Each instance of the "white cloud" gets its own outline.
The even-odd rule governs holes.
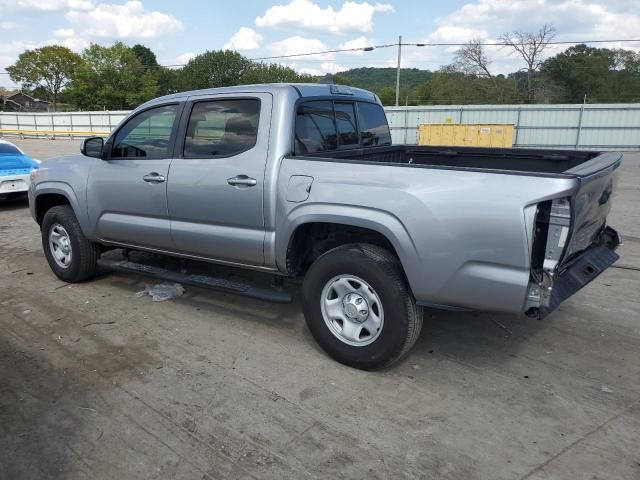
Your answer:
[[[340,45],[339,49],[355,49],[353,48],[362,49],[373,45],[373,42],[365,36],[361,36],[359,37],[345,42]],[[351,52],[344,52],[348,54],[359,56],[363,55],[363,50],[358,50]]]
[[[17,8],[29,10],[50,11],[75,10],[89,10],[95,7],[92,2],[88,0],[19,0],[13,5]]]
[[[0,68],[11,65],[16,62],[20,54],[26,50],[38,48],[38,47],[42,46],[40,43],[16,40],[9,42],[4,42],[0,51]],[[0,86],[2,86],[10,89],[15,88],[19,87],[13,83],[8,75],[0,75]]]
[[[277,42],[272,43],[269,47],[270,52],[274,55],[283,56],[309,53],[329,50],[326,44],[319,40],[306,38],[299,36],[293,36]],[[329,60],[333,58],[333,54],[328,53],[309,56],[311,58],[323,60]]]
[[[73,28],[61,28],[54,31],[54,35],[57,37],[62,37],[67,38],[76,36],[76,34]]]
[[[316,76],[322,76],[329,73],[332,74],[339,72],[345,71],[350,68],[333,62],[322,62],[318,67],[302,66],[296,63],[285,63],[284,65],[289,67],[295,70],[300,73],[305,74]]]
[[[14,29],[19,25],[15,22],[11,21],[0,21],[0,29],[6,30],[10,30]]]
[[[84,12],[72,10],[67,13],[66,17],[71,24],[83,29],[81,35],[85,38],[138,39],[149,39],[172,33],[182,28],[182,23],[171,15],[156,11],[147,11],[141,1],[132,0],[121,4],[101,4],[89,11]]]
[[[373,29],[373,17],[376,12],[393,12],[393,7],[388,4],[371,4],[367,2],[345,1],[338,11],[331,6],[324,8],[309,0],[292,0],[288,5],[275,5],[269,8],[262,17],[256,17],[255,24],[260,27],[281,28],[301,28],[310,30],[329,31],[335,33],[343,33],[351,31],[368,32]]]
[[[90,46],[90,41],[81,37],[73,35],[69,36],[60,38],[60,37],[53,39],[48,40],[44,43],[47,45],[60,45],[66,47],[75,52],[79,52],[86,48]]]
[[[339,64],[332,62],[323,62],[320,67],[320,70],[324,73],[329,73],[333,74],[338,72],[345,71],[349,69],[349,67],[343,66]]]
[[[263,36],[251,28],[241,27],[223,47],[226,50],[251,50],[259,48],[263,41]]]
[[[631,6],[638,0],[610,0],[606,2],[594,0],[471,0],[449,14],[436,18],[436,29],[421,40],[426,43],[463,43],[473,38],[477,38],[493,43],[506,31],[516,29],[536,32],[544,23],[553,23],[558,33],[556,39],[560,41],[577,41],[623,38],[637,38],[637,27],[640,23],[640,10]],[[441,66],[452,63],[457,46],[443,47],[411,47],[403,49],[402,66],[436,70]],[[522,62],[505,48],[488,46],[485,50],[492,61],[491,71],[497,73],[510,73],[524,66]],[[640,50],[640,43],[601,44],[595,46],[611,48],[629,48]],[[553,56],[571,45],[551,45],[545,52],[546,57]],[[393,58],[387,62],[391,66],[397,61]]]
[[[189,51],[182,54],[177,57],[178,64],[183,65],[187,63],[191,60],[197,56],[194,52]]]

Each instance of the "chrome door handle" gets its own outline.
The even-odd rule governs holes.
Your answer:
[[[238,175],[227,180],[229,185],[240,187],[249,187],[257,185],[257,180],[246,175]]]
[[[156,172],[152,172],[142,177],[145,182],[152,183],[162,183],[166,180],[165,176],[161,175]]]

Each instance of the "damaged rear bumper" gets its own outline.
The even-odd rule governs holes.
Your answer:
[[[555,277],[545,304],[526,313],[542,319],[551,313],[564,301],[586,285],[619,259],[619,255],[615,251],[622,241],[616,231],[610,227],[606,227],[602,232],[597,243],[595,243],[562,266]]]

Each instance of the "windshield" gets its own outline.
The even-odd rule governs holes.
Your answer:
[[[18,148],[13,145],[6,143],[0,143],[0,154],[13,154],[22,155],[22,153]]]

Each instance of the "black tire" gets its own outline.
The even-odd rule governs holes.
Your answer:
[[[422,308],[418,307],[408,285],[398,258],[386,249],[368,244],[348,244],[333,249],[320,256],[310,267],[304,279],[302,291],[304,313],[307,325],[316,341],[333,358],[339,362],[352,367],[367,370],[381,369],[389,366],[407,354],[416,341],[421,331],[423,317]],[[369,284],[377,294],[381,301],[384,313],[384,322],[378,337],[370,344],[362,346],[349,345],[337,337],[324,320],[321,304],[323,290],[329,281],[339,275],[355,275]]]
[[[44,252],[50,267],[57,277],[66,282],[73,283],[81,282],[89,279],[98,273],[97,262],[100,254],[99,246],[87,240],[82,231],[72,208],[67,205],[53,207],[46,212],[43,219],[41,228],[42,242]],[[54,257],[49,244],[49,237],[52,227],[57,224],[62,225],[68,234],[71,246],[71,260],[66,268],[59,266]]]

